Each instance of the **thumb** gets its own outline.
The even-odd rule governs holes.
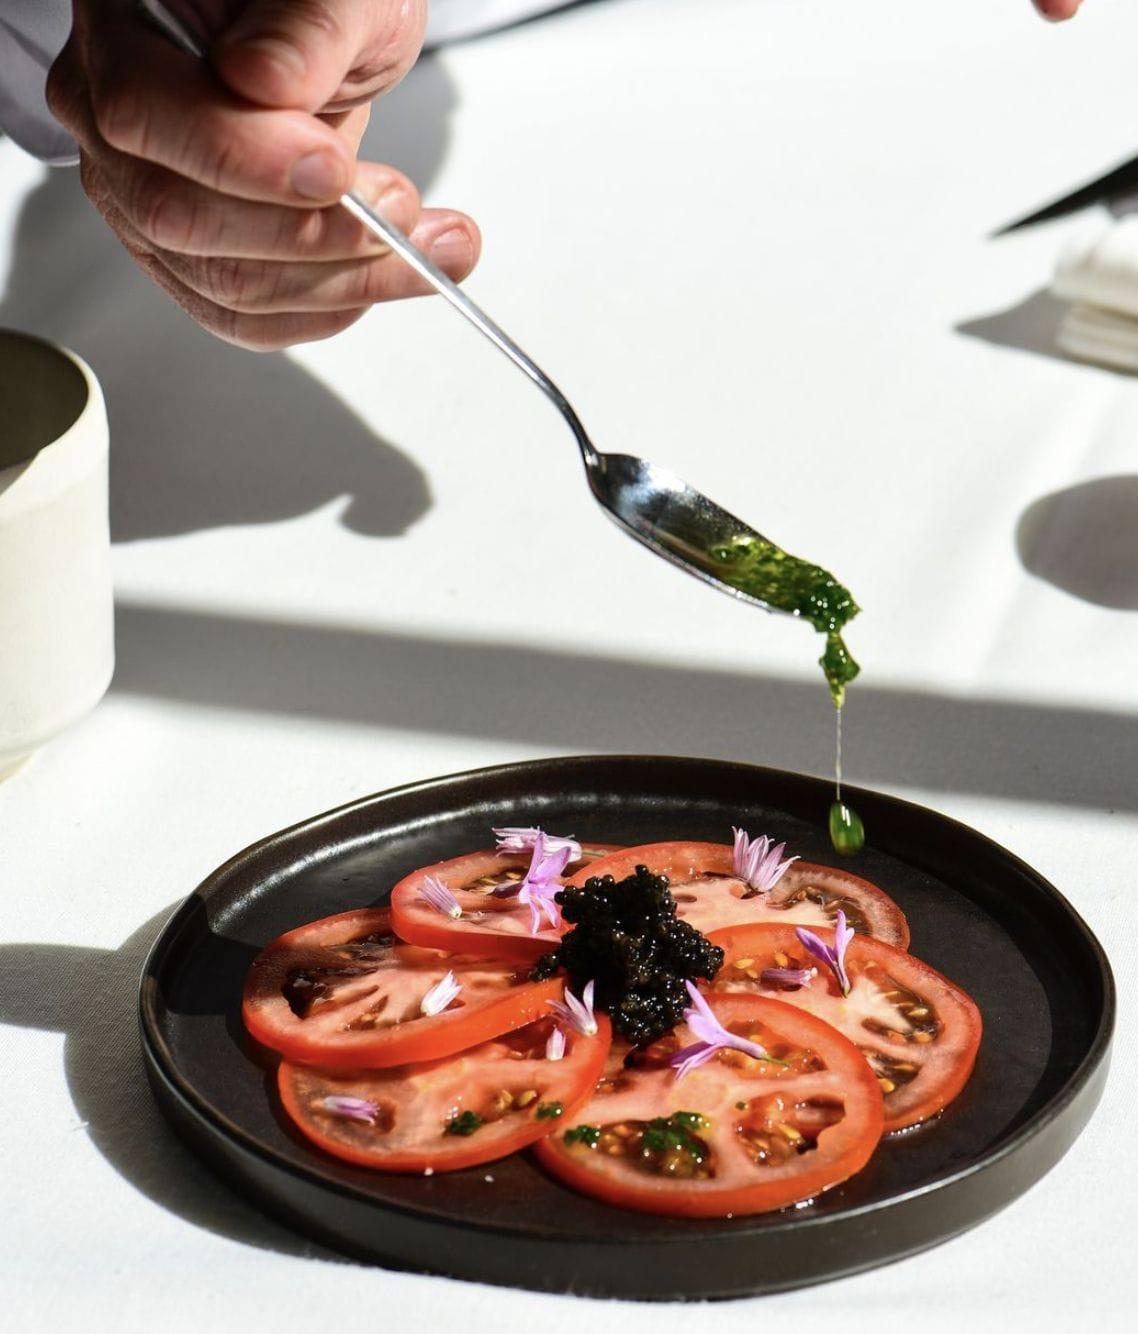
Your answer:
[[[262,106],[319,111],[334,99],[355,63],[362,35],[358,23],[369,7],[358,0],[252,0],[214,42],[211,53],[216,72],[233,92]]]

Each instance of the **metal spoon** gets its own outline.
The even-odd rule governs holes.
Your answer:
[[[617,524],[659,556],[725,592],[770,611],[782,610],[725,581],[717,571],[713,548],[748,540],[766,544],[767,539],[667,470],[636,456],[600,452],[595,448],[570,402],[548,375],[444,273],[400,231],[371,208],[358,194],[351,192],[341,197],[340,204],[396,253],[513,362],[544,392],[570,426],[583,459],[588,483],[597,503]],[[139,0],[140,7],[162,34],[187,53],[204,59],[208,54],[199,37],[166,8],[160,0]]]

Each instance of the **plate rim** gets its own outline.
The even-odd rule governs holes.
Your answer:
[[[359,797],[268,834],[239,850],[208,874],[174,910],[162,926],[143,963],[138,988],[137,1015],[144,1056],[172,1094],[198,1119],[273,1169],[384,1212],[422,1218],[491,1235],[558,1241],[559,1234],[534,1225],[475,1218],[459,1222],[425,1205],[376,1200],[366,1190],[322,1173],[319,1168],[285,1159],[212,1105],[179,1071],[156,1022],[158,972],[194,908],[249,860],[301,833],[308,832],[377,803],[495,774],[546,771],[597,762],[632,766],[682,764],[781,779],[825,784],[828,780],[791,770],[707,757],[620,753],[562,755],[482,766],[404,783]],[[1101,1013],[1086,1053],[1055,1093],[1010,1135],[972,1161],[905,1190],[850,1206],[837,1215],[800,1215],[781,1210],[777,1222],[764,1222],[761,1232],[808,1231],[842,1220],[865,1218],[953,1187],[998,1167],[1058,1119],[1085,1090],[1109,1056],[1117,1017],[1117,990],[1109,959],[1093,930],[1063,893],[1019,856],[965,822],[894,794],[843,783],[843,789],[858,800],[884,803],[919,818],[930,817],[979,842],[1052,897],[1074,926],[1095,965],[1102,990]],[[713,1230],[721,1219],[687,1219],[673,1232],[632,1238],[598,1233],[592,1240],[610,1245],[667,1246],[726,1234]],[[730,1236],[746,1237],[746,1225],[733,1227]]]

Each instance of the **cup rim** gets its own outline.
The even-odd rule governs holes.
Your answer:
[[[43,444],[35,453],[0,470],[0,502],[13,481],[32,472],[44,459],[63,453],[69,448],[78,448],[83,436],[89,434],[87,427],[92,417],[105,410],[101,387],[90,365],[78,354],[68,347],[43,336],[0,325],[0,339],[8,338],[30,344],[36,344],[67,360],[79,370],[86,388],[86,398],[80,410],[67,428],[54,439]],[[93,434],[92,439],[98,448],[105,448]]]

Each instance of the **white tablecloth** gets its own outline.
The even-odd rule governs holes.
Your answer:
[[[431,200],[467,207],[485,227],[485,257],[469,288],[560,379],[602,446],[657,458],[850,583],[866,610],[849,637],[865,668],[847,711],[847,776],[926,802],[983,830],[1031,862],[1072,897],[1113,956],[1123,999],[1115,1067],[1102,1109],[1066,1159],[1025,1197],[969,1236],[888,1269],[791,1295],[675,1311],[500,1290],[346,1264],[267,1220],[219,1184],[165,1129],[143,1084],[132,1017],[138,965],[167,911],[219,862],[266,831],[402,781],[525,756],[607,750],[694,753],[827,772],[833,731],[808,631],[718,597],[638,550],[595,512],[565,427],[531,386],[439,302],[380,309],[339,339],[268,360],[230,350],[200,334],[132,269],[65,173],[49,177],[9,143],[0,147],[0,322],[62,338],[90,359],[105,384],[112,417],[119,668],[99,711],[0,789],[1,1286],[5,1327],[20,1331],[370,1329],[580,1331],[754,1331],[762,1322],[866,1332],[897,1321],[923,1330],[1112,1328],[1133,1303],[1115,1248],[1138,1227],[1133,1160],[1135,944],[1125,916],[1138,832],[1138,547],[1138,383],[1053,355],[1054,306],[1039,292],[1074,219],[993,241],[994,228],[1134,153],[1135,7],[1097,0],[1065,31],[1038,24],[1022,0],[903,6],[892,0],[610,0],[456,49],[424,66],[379,111],[371,148],[415,173]]]

